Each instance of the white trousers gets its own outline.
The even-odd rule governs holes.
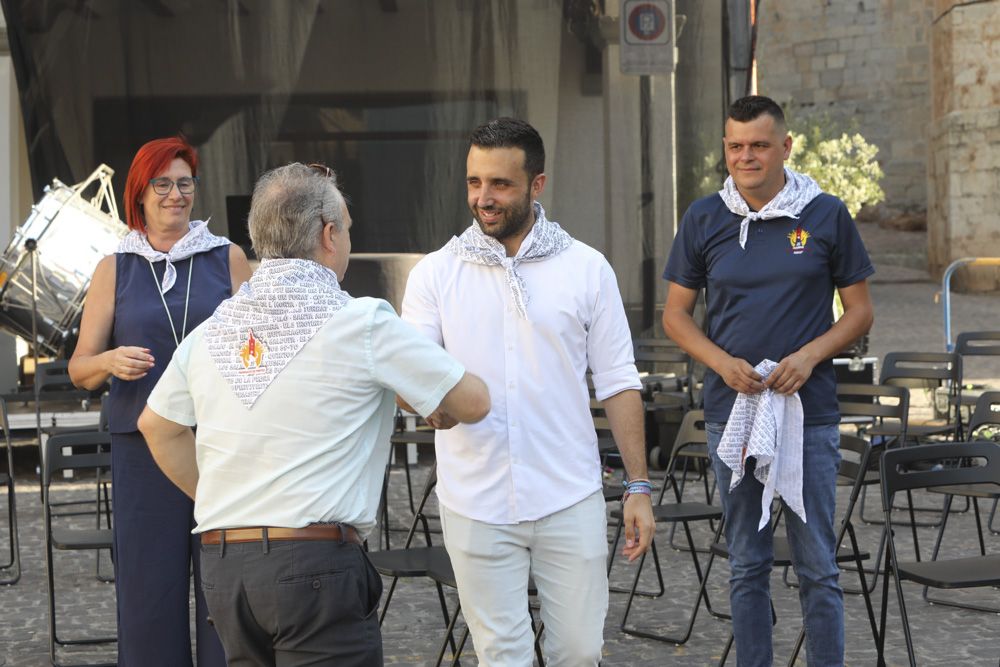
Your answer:
[[[492,524],[471,520],[441,506],[441,518],[445,544],[454,568],[463,615],[470,629],[480,665],[491,667],[512,667],[531,666],[533,659],[533,636],[530,625],[527,590],[530,573],[538,592],[541,618],[544,624],[543,651],[548,666],[597,666],[601,658],[604,623],[608,607],[606,507],[602,492],[597,492],[576,504],[539,520],[507,525]]]

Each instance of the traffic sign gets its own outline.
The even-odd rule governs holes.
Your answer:
[[[671,73],[675,66],[674,25],[675,21],[673,0],[622,0],[620,16],[621,34],[620,44],[621,50],[621,70],[623,74],[656,74]]]

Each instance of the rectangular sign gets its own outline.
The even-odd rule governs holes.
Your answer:
[[[621,0],[619,22],[621,27],[620,48],[620,65],[622,74],[652,75],[673,73],[675,66],[675,21],[673,0]]]

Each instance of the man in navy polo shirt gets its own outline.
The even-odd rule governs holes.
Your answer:
[[[693,202],[683,218],[663,276],[670,283],[662,322],[668,335],[695,358],[707,365],[703,392],[710,452],[726,517],[726,538],[730,553],[732,614],[739,666],[772,665],[769,579],[774,555],[769,524],[759,531],[763,485],[753,476],[754,459],[747,459],[745,477],[730,491],[733,471],[719,458],[719,444],[738,393],[753,395],[768,389],[789,396],[799,393],[804,419],[802,443],[802,489],[806,522],[790,511],[784,514],[800,590],[807,637],[808,664],[819,666],[843,665],[844,643],[843,597],[835,557],[835,524],[836,476],[839,465],[839,417],[832,357],[870,329],[873,311],[866,280],[874,271],[850,214],[840,200],[821,191],[813,179],[783,167],[792,145],[780,106],[765,96],[746,96],[731,105],[725,127],[724,148],[729,175],[722,192]],[[706,289],[706,332],[692,318],[699,289]],[[832,305],[835,287],[844,305],[844,315],[833,324]],[[765,379],[754,368],[765,358],[779,363]]]

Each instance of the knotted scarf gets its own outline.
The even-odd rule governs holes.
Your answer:
[[[444,247],[464,261],[489,266],[502,266],[516,308],[522,318],[527,319],[527,304],[529,300],[524,281],[517,269],[521,262],[538,261],[557,254],[569,247],[573,241],[572,237],[556,223],[547,219],[543,207],[537,202],[533,202],[535,222],[515,257],[507,257],[505,248],[501,242],[483,233],[475,220],[459,237],[453,237]]]
[[[731,175],[727,177],[723,188],[719,193],[731,213],[744,216],[740,226],[739,240],[741,248],[745,249],[748,236],[749,224],[754,221],[786,217],[796,219],[806,205],[822,192],[818,184],[810,177],[785,168],[784,172],[786,181],[781,191],[759,211],[751,211],[748,204],[738,190]]]
[[[150,244],[146,235],[133,229],[122,239],[117,250],[118,253],[132,253],[142,256],[152,263],[166,259],[166,269],[160,285],[161,294],[168,292],[176,282],[177,273],[173,263],[219,246],[231,244],[230,240],[213,234],[209,231],[207,221],[196,220],[190,222],[189,231],[166,252],[155,250]]]

